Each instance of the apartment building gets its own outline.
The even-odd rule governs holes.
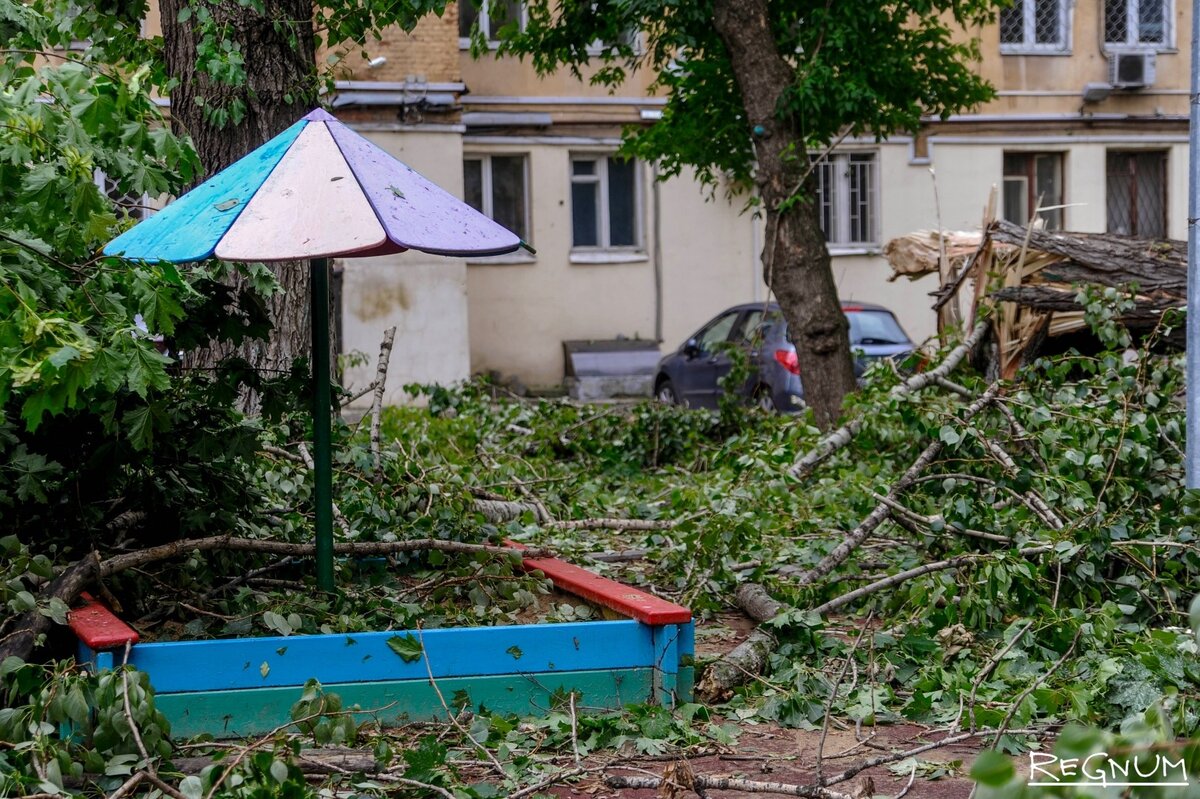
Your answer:
[[[387,150],[522,235],[538,252],[464,262],[412,253],[346,262],[342,280],[344,349],[373,354],[385,328],[399,326],[389,383],[389,400],[404,402],[404,383],[453,382],[489,369],[518,377],[529,386],[556,386],[564,376],[562,341],[624,337],[659,340],[665,352],[726,305],[766,298],[760,267],[761,222],[743,212],[743,201],[708,191],[688,176],[657,182],[653,166],[615,158],[623,126],[653,124],[663,103],[646,90],[650,76],[638,75],[614,93],[564,73],[539,77],[528,62],[471,55],[467,35],[475,23],[492,40],[504,22],[521,20],[521,3],[510,0],[482,10],[451,5],[443,16],[426,18],[411,34],[391,32],[340,62],[344,72],[332,104],[337,115]],[[821,210],[841,296],[890,306],[916,341],[934,332],[929,280],[889,282],[890,270],[879,253],[884,241],[919,228],[977,228],[991,188],[999,187],[1002,215],[1024,222],[1041,202],[1043,223],[1052,228],[1180,238],[1186,235],[1189,4],[1177,0],[1015,0],[994,25],[979,31],[983,54],[978,69],[999,91],[995,100],[969,113],[928,123],[909,135],[844,141],[818,169]],[[375,368],[369,364],[349,370],[350,382],[369,383]]]

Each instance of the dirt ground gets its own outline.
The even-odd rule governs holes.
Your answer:
[[[790,729],[774,724],[742,724],[740,738],[729,754],[711,754],[689,760],[695,775],[734,777],[757,781],[809,785],[815,782],[816,754],[820,745],[821,732]],[[862,728],[860,742],[853,725],[832,724],[824,745],[823,774],[832,775],[863,759],[912,748],[941,737],[919,725],[909,724]],[[920,761],[931,763],[962,762],[947,775],[930,780],[918,773],[906,796],[921,799],[967,799],[974,783],[966,776],[979,745],[970,741],[924,753]],[[727,613],[697,626],[697,657],[702,660],[726,653],[743,640],[754,625],[741,613]],[[867,770],[830,788],[856,797],[897,796],[907,785],[910,773],[895,774],[885,765]],[[605,786],[603,774],[568,786],[560,786],[554,793],[563,799],[618,797],[622,799],[650,799],[658,795],[655,789],[615,789]],[[660,776],[671,760],[632,758],[606,770],[607,774],[638,776]],[[741,791],[708,790],[712,797],[765,796]]]

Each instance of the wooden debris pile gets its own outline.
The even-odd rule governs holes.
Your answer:
[[[999,374],[1009,379],[1021,364],[1035,357],[1047,339],[1085,331],[1084,310],[1077,297],[1082,286],[1112,287],[1125,291],[1136,286],[1135,305],[1121,320],[1135,333],[1155,329],[1165,310],[1186,305],[1187,259],[1185,241],[1135,239],[1108,234],[1050,232],[1001,220],[989,223],[985,234],[973,233],[918,231],[888,242],[883,251],[895,273],[892,279],[904,276],[911,279],[942,272],[942,286],[935,293],[935,310],[940,310],[969,278],[975,285],[969,317],[973,321],[982,302],[996,306],[995,329]],[[1166,341],[1182,346],[1183,329],[1179,329]],[[940,265],[949,262],[949,280]]]

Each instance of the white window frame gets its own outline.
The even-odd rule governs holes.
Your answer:
[[[519,235],[528,243],[533,244],[532,240],[529,153],[490,153],[464,152],[463,161],[481,161],[481,184],[483,213],[494,220],[494,209],[492,157],[509,158],[520,158],[522,162],[521,174],[523,183],[524,215],[527,231],[512,231]]]
[[[466,150],[463,155],[464,164],[468,161],[481,161],[481,175],[482,213],[494,220],[493,175],[491,162],[493,157],[517,157],[522,159],[522,171],[525,231],[513,231],[527,243],[533,246],[533,230],[531,196],[530,155],[525,152],[502,152],[484,153]],[[494,264],[513,263],[532,263],[537,259],[523,248],[513,253],[470,259],[470,263]]]
[[[635,243],[631,245],[611,245],[610,240],[611,236],[609,210],[608,160],[617,156],[613,151],[600,152],[571,152],[569,161],[568,172],[570,186],[584,183],[598,185],[597,209],[598,221],[598,245],[577,245],[574,241],[574,218],[575,211],[573,200],[570,209],[570,219],[572,240],[571,249],[574,260],[585,263],[587,254],[600,253],[615,253],[637,255],[639,261],[644,254],[644,228],[643,179],[640,161],[634,160],[633,179],[634,235]],[[574,164],[582,161],[591,161],[597,164],[594,175],[575,175]],[[577,254],[583,258],[574,259]]]
[[[480,7],[478,11],[477,24],[485,32],[488,48],[494,51],[499,45],[499,40],[495,37],[490,25],[489,7],[492,0],[480,0]],[[519,27],[523,32],[527,23],[527,8],[525,3],[521,1],[520,6]],[[458,41],[460,50],[466,50],[470,49],[472,41],[470,37],[460,36]],[[471,0],[458,0],[461,9],[461,4],[471,2]]]
[[[1072,0],[1057,0],[1061,41],[1057,43],[1039,43],[1035,41],[1036,21],[1036,0],[1024,0],[1022,8],[1024,41],[1020,43],[1000,43],[1000,54],[1005,55],[1070,55],[1072,51],[1072,37],[1074,4]]]
[[[630,44],[633,51],[636,55],[641,55],[644,51],[643,35],[640,30],[635,30],[626,31],[623,35],[627,34],[631,35],[633,40]],[[586,49],[586,53],[590,56],[598,56],[602,53],[606,52],[608,48],[603,41],[597,39],[590,43]]]
[[[1125,0],[1126,38],[1124,42],[1109,42],[1104,30],[1106,10],[1104,0],[1101,0],[1101,37],[1104,41],[1104,52],[1160,52],[1176,50],[1176,27],[1174,23],[1175,5],[1174,0],[1162,0],[1164,25],[1163,42],[1139,42],[1138,0]]]
[[[818,162],[827,162],[833,165],[832,171],[834,180],[832,220],[835,231],[826,231],[827,247],[832,254],[876,251],[880,248],[881,234],[880,209],[881,205],[880,164],[880,153],[877,149],[865,150],[843,150],[822,154]],[[850,186],[847,171],[851,155],[871,155],[872,189],[867,207],[869,216],[868,222],[871,234],[869,241],[851,240]],[[819,202],[819,196],[812,201]]]
[[[1020,184],[1022,193],[1021,202],[1023,220],[1008,220],[1023,226],[1029,224],[1037,202],[1037,159],[1046,158],[1052,159],[1056,166],[1059,186],[1059,197],[1057,202],[1046,202],[1058,215],[1058,227],[1047,229],[1058,232],[1068,230],[1066,201],[1068,152],[1053,150],[1005,150],[1002,154],[1002,165],[1010,155],[1029,159],[1029,171],[1022,174],[1010,174],[1002,167],[1002,176],[1001,207],[1003,208],[1009,184]],[[1042,219],[1047,211],[1042,210]],[[1043,198],[1044,203],[1051,198]],[[1000,215],[1004,216],[1003,210]]]

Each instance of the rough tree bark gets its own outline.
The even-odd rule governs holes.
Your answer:
[[[808,165],[805,143],[793,123],[778,114],[779,100],[794,80],[794,71],[777,49],[765,0],[713,0],[714,25],[727,48],[749,123],[756,131],[756,184],[766,210],[766,235],[763,259],[765,278],[781,306],[798,356],[807,402],[813,409],[817,424],[826,429],[838,418],[844,397],[855,388],[847,322],[840,306],[830,260],[815,203],[812,176],[801,184]],[[808,200],[787,205],[799,193]]]
[[[198,182],[218,172],[282,131],[310,110],[316,98],[315,44],[311,0],[264,0],[264,14],[255,10],[253,4],[219,3],[208,5],[217,23],[225,27],[225,36],[239,44],[245,61],[246,85],[234,87],[218,83],[197,69],[200,33],[194,19],[178,22],[179,11],[190,6],[187,0],[160,0],[165,59],[169,75],[179,81],[171,96],[172,125],[176,133],[190,135],[205,170]],[[267,342],[251,341],[236,347],[213,342],[209,348],[189,353],[184,365],[193,368],[209,367],[228,355],[238,354],[263,374],[289,370],[295,357],[307,356],[310,346],[310,282],[307,262],[280,262],[271,266],[283,290],[268,300],[268,310],[274,329]],[[206,119],[205,108],[219,107],[238,97],[246,104],[245,118],[237,124],[219,127]],[[255,399],[246,397],[246,410],[254,410]],[[241,278],[233,277],[234,290],[243,288]]]

